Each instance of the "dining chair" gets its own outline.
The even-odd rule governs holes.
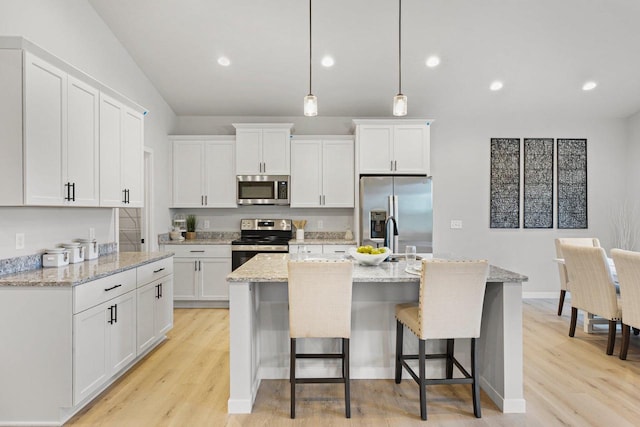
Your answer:
[[[634,332],[635,336],[640,328],[640,252],[636,252],[618,249],[612,249],[611,253],[617,273],[620,290],[620,296],[622,312],[622,342],[619,359],[626,360],[630,338],[630,329],[634,327]]]
[[[561,259],[564,258],[561,248],[561,245],[566,244],[581,246],[600,247],[599,239],[595,238],[555,238],[556,257]],[[558,308],[558,316],[562,316],[563,307],[567,290],[570,291],[568,281],[566,266],[559,262],[558,267],[560,279],[560,294]]]
[[[614,349],[617,323],[622,317],[621,308],[616,293],[616,288],[611,275],[605,249],[598,247],[593,247],[569,245],[561,245],[571,289],[571,303],[572,309],[569,336],[574,337],[576,328],[578,308],[608,320],[608,341],[606,354],[611,355]]]
[[[353,264],[348,260],[289,260],[288,265],[288,289],[289,311],[290,357],[291,419],[295,418],[295,402],[296,384],[305,383],[344,383],[345,397],[345,418],[351,418],[350,399],[350,356],[349,348],[351,329],[351,312]],[[341,376],[330,378],[296,378],[296,359],[341,359]],[[297,340],[304,338],[341,338],[342,348],[341,353],[297,353]]]
[[[476,342],[480,335],[482,312],[486,283],[489,267],[487,261],[453,261],[431,259],[422,261],[422,266],[418,302],[401,304],[396,305],[396,347],[395,382],[400,385],[403,367],[407,370],[419,386],[421,420],[427,420],[426,386],[438,384],[471,384],[475,417],[481,418],[480,395]],[[455,338],[471,338],[471,361],[470,374],[454,356],[454,342]],[[426,359],[446,359],[446,379],[427,379],[425,372]],[[418,338],[418,355],[403,355],[404,325]],[[425,354],[425,345],[427,339],[446,339],[447,347],[445,354]],[[406,361],[418,359],[418,375]],[[453,369],[455,365],[462,374],[463,378],[453,378]]]

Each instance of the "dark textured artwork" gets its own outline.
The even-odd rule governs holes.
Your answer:
[[[558,206],[557,211],[558,217],[556,226],[560,229],[583,229],[588,227],[587,216],[587,139],[557,139],[557,172],[558,176],[557,195]]]
[[[519,228],[520,204],[520,138],[491,138],[491,167],[490,190],[490,228]]]
[[[523,220],[524,228],[553,228],[553,169],[554,147],[553,138],[526,138],[524,142],[524,216]]]

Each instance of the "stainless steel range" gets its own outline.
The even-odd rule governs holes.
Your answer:
[[[240,239],[232,241],[232,269],[234,270],[259,253],[288,253],[289,248],[288,243],[292,236],[292,223],[290,219],[241,219],[241,235]]]

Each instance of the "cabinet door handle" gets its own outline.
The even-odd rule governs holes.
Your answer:
[[[68,201],[69,199],[69,183],[65,183],[64,186],[66,190],[66,196],[64,198],[65,201]]]
[[[323,195],[322,197],[323,203],[321,204],[326,205],[326,199],[325,197],[327,196]]]
[[[205,206],[209,205],[208,204],[208,197],[207,195],[203,196],[205,197]]]
[[[75,183],[73,183],[70,185],[72,188],[72,193],[71,200],[74,201],[75,201]]]
[[[397,171],[397,160],[394,160],[394,170]]]
[[[114,319],[114,306],[110,306],[109,308],[108,306],[109,314],[109,318],[108,322],[109,324],[113,324],[115,322]]]
[[[393,171],[393,160],[391,160],[390,163],[390,170]]]
[[[113,286],[109,288],[105,288],[104,291],[107,292],[122,286],[122,284],[118,284],[118,285]]]
[[[114,304],[114,310],[115,314],[114,319],[114,323],[117,323],[118,319],[118,305],[116,304]]]
[[[319,205],[322,205],[322,195],[319,195]]]
[[[196,261],[198,260],[194,261],[194,271],[198,271],[198,261]]]
[[[198,271],[201,271],[201,261],[198,261]]]
[[[127,199],[126,203],[129,204],[130,202],[130,189],[127,189]]]
[[[347,251],[343,250],[335,250],[334,253],[344,253]]]
[[[158,298],[162,298],[163,294],[162,293],[163,287],[161,282],[158,286],[159,296]]]
[[[124,189],[122,190],[123,194],[123,198],[122,203],[126,203],[126,189]]]
[[[190,250],[191,253],[203,253],[206,251],[202,250]]]
[[[156,273],[162,272],[161,271],[165,270],[165,268],[161,268],[153,271],[154,275]]]

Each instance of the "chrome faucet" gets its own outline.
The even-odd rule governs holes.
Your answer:
[[[389,216],[385,221],[385,231],[384,246],[388,247],[391,251],[391,253],[397,252],[398,240],[398,232],[396,219],[392,216]],[[390,234],[388,224],[389,226],[389,222],[393,222],[393,238],[391,239],[389,238]]]

